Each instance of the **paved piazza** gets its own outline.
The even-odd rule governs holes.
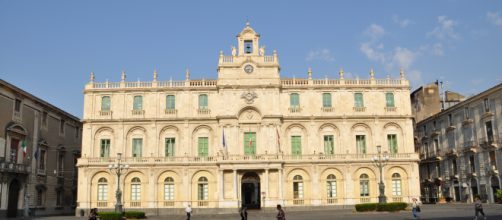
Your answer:
[[[333,210],[311,211],[290,211],[292,210],[286,207],[286,219],[291,220],[314,219],[318,220],[339,219],[369,219],[373,218],[380,219],[412,219],[410,211],[405,211],[394,213],[373,212],[365,213],[356,213],[352,210]],[[474,212],[472,204],[444,204],[439,205],[422,205],[422,219],[473,219]],[[486,213],[488,217],[487,219],[502,219],[502,205],[498,204],[483,204]],[[248,214],[248,219],[253,220],[258,220],[275,219],[275,212],[249,211]],[[238,213],[234,214],[208,215],[199,215],[195,214],[192,218],[193,220],[202,219],[240,219]],[[49,220],[86,220],[86,217],[59,216],[57,217],[44,217],[34,218],[32,219]],[[146,219],[152,220],[163,220],[167,219],[172,220],[181,220],[185,219],[185,216],[180,215],[178,216],[153,216]]]

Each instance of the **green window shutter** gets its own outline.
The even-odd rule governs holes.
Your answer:
[[[175,144],[175,138],[166,138],[165,141],[165,155],[166,157],[170,157],[174,156]]]
[[[142,145],[143,139],[141,138],[133,138],[132,157],[142,157]]]
[[[199,109],[206,109],[208,106],[208,98],[206,94],[201,94],[203,95],[199,95]]]
[[[256,153],[256,133],[254,132],[245,132],[244,135],[244,151],[245,155],[255,155]]]
[[[166,99],[166,108],[169,109],[175,109],[175,96],[173,95],[168,95]]]
[[[356,93],[354,94],[355,102],[355,107],[364,107],[363,96],[363,94],[361,93]]]
[[[366,154],[366,148],[365,135],[356,135],[356,143],[357,153],[360,154]]]
[[[290,106],[293,107],[299,107],[299,94],[297,93],[293,93],[291,94],[290,95]]]
[[[394,97],[393,93],[386,93],[386,107],[395,107],[394,101]]]
[[[291,136],[292,155],[301,155],[301,136]]]
[[[108,96],[104,96],[103,98],[102,96],[101,109],[103,111],[109,111],[111,106],[110,99],[110,97]]]
[[[198,140],[198,150],[199,156],[208,156],[208,137],[199,137]]]
[[[397,142],[397,135],[395,134],[388,134],[387,136],[389,149],[390,153],[395,154],[396,154],[398,150],[397,147],[398,149]]]
[[[324,138],[324,146],[325,154],[329,155],[334,154],[334,140],[333,135],[325,135]]]
[[[109,157],[110,145],[110,139],[101,139],[101,146],[100,157]]]
[[[133,107],[134,110],[140,110],[144,109],[142,107],[142,96],[134,96]]]
[[[331,94],[329,93],[323,93],[323,107],[332,107],[331,98]]]

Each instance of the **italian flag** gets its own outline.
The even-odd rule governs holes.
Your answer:
[[[21,144],[21,147],[23,151],[23,157],[26,157],[27,151],[27,149],[26,140],[23,140]]]

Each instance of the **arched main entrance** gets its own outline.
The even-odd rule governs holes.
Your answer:
[[[500,187],[499,178],[498,180],[497,176],[492,176],[491,179],[491,186],[492,190],[493,202],[497,202],[497,197],[496,199],[495,194]]]
[[[17,216],[18,206],[19,194],[20,188],[20,184],[18,180],[14,179],[10,184],[9,187],[8,202],[7,213],[7,217],[15,217]]]
[[[242,206],[246,206],[249,209],[258,209],[261,207],[260,192],[260,179],[258,175],[254,172],[248,172],[243,175],[242,180],[241,189],[242,201]]]

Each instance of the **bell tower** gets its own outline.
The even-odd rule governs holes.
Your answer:
[[[273,86],[280,85],[280,77],[279,73],[280,69],[277,53],[274,49],[272,55],[265,55],[265,46],[260,46],[260,36],[250,25],[248,21],[245,27],[237,36],[237,48],[234,46],[231,47],[231,55],[225,55],[220,50],[218,68],[218,86],[229,86],[233,87],[246,86],[261,86],[266,85]]]

